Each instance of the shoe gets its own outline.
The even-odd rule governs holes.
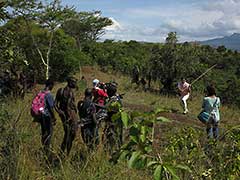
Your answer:
[[[187,108],[183,113],[183,114],[187,114],[189,112]]]

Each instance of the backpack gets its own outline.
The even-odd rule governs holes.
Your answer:
[[[49,91],[40,91],[34,98],[32,102],[31,109],[31,114],[33,117],[37,117],[41,115],[43,112],[44,114],[45,102],[45,97],[48,92],[49,94]]]
[[[93,123],[92,114],[93,116],[92,112],[92,108],[93,104],[90,100],[85,101],[87,100],[83,101],[80,101],[78,104],[78,109],[80,118],[81,116],[80,120],[83,125],[89,124]]]

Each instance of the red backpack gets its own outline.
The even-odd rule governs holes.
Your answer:
[[[44,112],[45,104],[45,97],[48,92],[49,94],[49,91],[42,91],[38,93],[34,98],[32,102],[31,109],[31,115],[34,117],[39,116]]]

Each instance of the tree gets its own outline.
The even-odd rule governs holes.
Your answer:
[[[54,38],[54,34],[57,29],[69,18],[73,16],[75,12],[73,8],[66,7],[62,7],[61,5],[61,1],[59,0],[55,0],[51,2],[46,4],[42,4],[41,1],[33,0],[25,1],[15,0],[11,0],[11,4],[13,8],[13,14],[12,12],[13,17],[21,17],[25,22],[28,29],[29,35],[31,36],[32,42],[38,53],[42,62],[46,69],[45,74],[45,78],[47,79],[49,78],[50,60],[49,58],[51,53],[52,45]],[[34,22],[41,27],[45,29],[46,29],[46,37],[48,40],[48,46],[45,48],[41,48],[41,44],[37,43],[37,41],[33,34],[31,22]]]
[[[8,3],[4,1],[0,0],[0,22],[6,20],[4,19],[8,18],[8,14],[6,10],[6,8],[8,5]]]
[[[201,72],[198,68],[199,66],[198,47],[194,46],[189,43],[177,44],[177,36],[176,32],[170,32],[166,39],[166,43],[162,47],[156,46],[152,49],[152,55],[150,59],[153,74],[160,81],[163,86],[161,91],[168,94],[175,93],[176,88],[175,85],[178,80],[182,77],[189,78],[193,78],[198,76]]]
[[[106,17],[102,17],[100,11],[94,11],[92,12],[80,12],[76,14],[74,18],[68,19],[62,26],[65,32],[75,38],[78,47],[81,51],[84,43],[91,41],[95,41],[99,39],[105,32],[105,27],[108,26],[112,25],[112,21],[108,18]]]

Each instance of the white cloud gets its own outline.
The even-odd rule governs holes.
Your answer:
[[[150,7],[143,9],[138,8],[130,9],[126,9],[123,13],[127,14],[126,18],[129,18],[124,22],[120,23],[113,19],[114,24],[108,29],[107,34],[103,37],[114,39],[129,40],[133,39],[141,41],[164,41],[165,38],[168,32],[172,31],[176,31],[180,37],[180,41],[187,41],[200,40],[224,36],[236,32],[240,32],[240,0],[218,0],[214,1],[210,0],[204,3],[183,5],[176,7]],[[131,21],[136,22],[141,22],[141,24],[131,23]]]
[[[111,20],[113,24],[109,26],[108,25],[105,29],[108,31],[115,31],[123,29],[122,28],[119,22],[112,17],[108,18],[111,19]]]

